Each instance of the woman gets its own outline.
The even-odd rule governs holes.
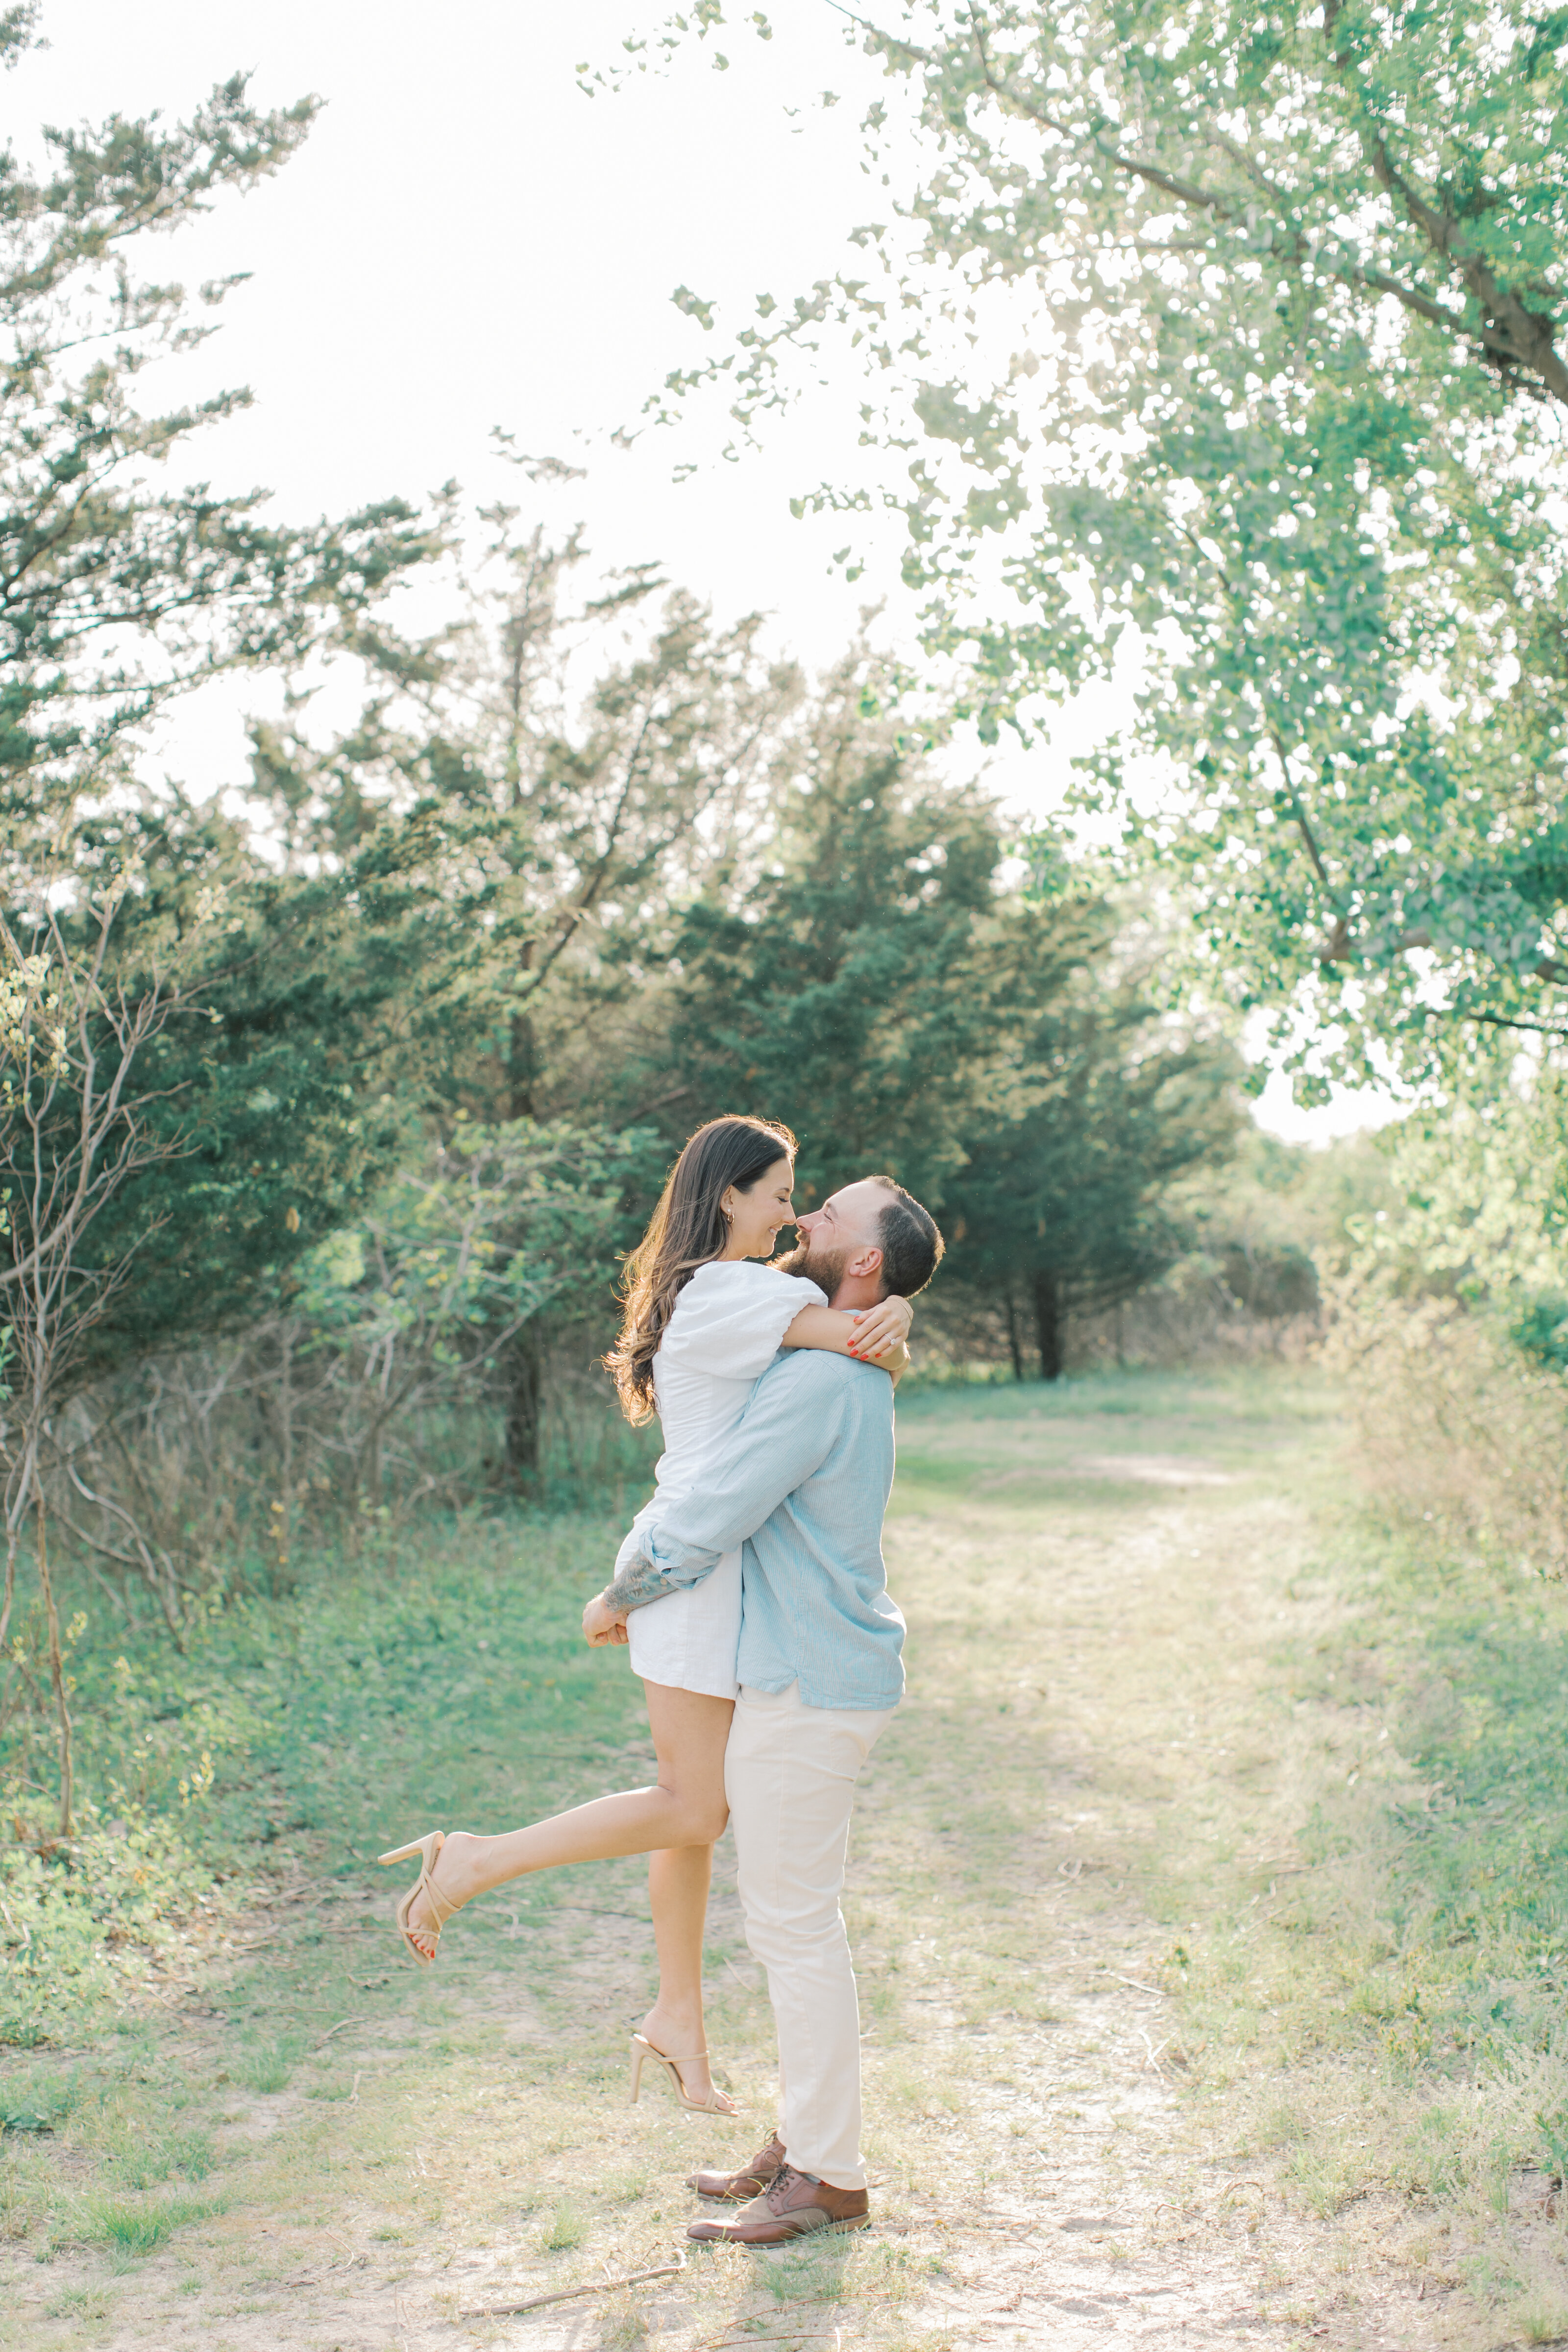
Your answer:
[[[434,1832],[380,1858],[389,1864],[420,1853],[421,1875],[398,1906],[397,1924],[416,1961],[433,1962],[443,1924],[467,1901],[521,1874],[569,1863],[648,1852],[651,1907],[659,1964],[659,1996],[632,2040],[634,2099],[645,2059],[663,2065],[682,2105],[732,2114],[732,2103],[711,2084],[701,2010],[701,1948],[713,1845],[727,1822],[722,1765],[734,1700],[741,1606],[741,1553],[735,1551],[697,1587],[671,1593],[633,1613],[628,1634],[632,1668],[642,1677],[658,1766],[655,1786],[609,1796],[499,1837]],[[676,1500],[700,1479],[703,1459],[733,1430],[755,1380],[781,1346],[820,1348],[877,1363],[896,1379],[906,1362],[910,1302],[895,1297],[855,1315],[832,1309],[816,1285],[767,1264],[783,1225],[792,1223],[795,1139],[787,1129],[762,1119],[729,1116],[701,1127],[686,1144],[626,1273],[623,1329],[608,1359],[627,1418],[640,1423],[658,1412],[666,1440],[655,1501]],[[622,1549],[635,1546],[642,1514]]]

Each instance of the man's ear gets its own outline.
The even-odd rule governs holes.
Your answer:
[[[856,1278],[875,1278],[880,1275],[883,1263],[883,1253],[879,1246],[870,1245],[855,1253],[845,1270],[847,1276]]]

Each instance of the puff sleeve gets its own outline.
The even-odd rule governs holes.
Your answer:
[[[660,1355],[669,1365],[730,1379],[754,1379],[772,1362],[785,1330],[804,1307],[829,1303],[819,1286],[808,1280],[750,1260],[701,1265],[680,1294],[661,1343]]]

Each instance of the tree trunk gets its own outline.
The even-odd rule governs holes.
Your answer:
[[[533,1024],[528,1014],[517,1013],[511,1018],[506,1060],[507,1117],[510,1119],[532,1118],[534,1112],[534,1094],[538,1066],[538,1053]]]
[[[294,1434],[292,1422],[292,1326],[285,1321],[281,1332],[280,1397],[281,1401],[281,1468],[283,1495],[286,1511],[290,1509],[292,1501]]]
[[[379,1509],[383,1496],[383,1469],[382,1439],[385,1417],[384,1413],[374,1413],[362,1441],[360,1454],[360,1484],[366,1501],[373,1510]]]
[[[5,1648],[15,1599],[16,1580],[16,1569],[18,1538],[16,1527],[8,1514],[6,1524],[6,1553],[3,1605],[0,1603],[0,1651]]]
[[[1014,1295],[1009,1291],[1006,1303],[1007,1332],[1015,1381],[1022,1382],[1025,1378],[1022,1341],[1019,1328],[1017,1302]]]
[[[1062,1319],[1058,1277],[1053,1270],[1038,1270],[1033,1276],[1033,1289],[1037,1341],[1043,1381],[1058,1381],[1062,1372]]]
[[[507,1482],[521,1494],[531,1495],[538,1489],[541,1462],[541,1425],[543,1375],[543,1339],[536,1323],[530,1322],[515,1335],[501,1361],[506,1385],[506,1409],[504,1465]]]
[[[274,1599],[284,1599],[292,1589],[286,1572],[292,1546],[294,1431],[292,1420],[292,1326],[285,1321],[281,1333],[281,1358],[279,1388],[281,1425],[281,1512],[274,1508],[273,1522],[277,1543],[271,1575]]]
[[[42,1596],[45,1603],[50,1672],[59,1727],[60,1770],[60,1833],[63,1838],[72,1834],[74,1784],[73,1758],[73,1729],[68,1703],[57,1601],[47,1562],[45,1503],[35,1472],[36,1560]]]

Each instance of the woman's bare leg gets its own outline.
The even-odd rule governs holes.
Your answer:
[[[654,2047],[669,2056],[691,2062],[680,2065],[681,2080],[689,2096],[706,2099],[711,2087],[706,2048],[702,1998],[702,1953],[712,1858],[712,1839],[708,1842],[654,1851],[649,1859],[649,1895],[659,1967],[659,1993],[641,2029]],[[672,1725],[671,1703],[693,1696],[647,1682],[644,1688],[657,1750],[662,1757]],[[730,1702],[712,1701],[723,1711],[723,1736],[712,1761],[720,1794],[720,1829],[723,1828],[723,1755],[732,1707]]]
[[[722,1764],[733,1702],[647,1683],[650,1722],[653,1727],[659,1778],[652,1787],[609,1795],[510,1832],[489,1838],[455,1831],[446,1840],[434,1880],[446,1912],[522,1874],[577,1862],[690,1846],[710,1846],[726,1824]],[[411,1912],[410,1926],[433,1951],[436,1922],[423,1902]]]

